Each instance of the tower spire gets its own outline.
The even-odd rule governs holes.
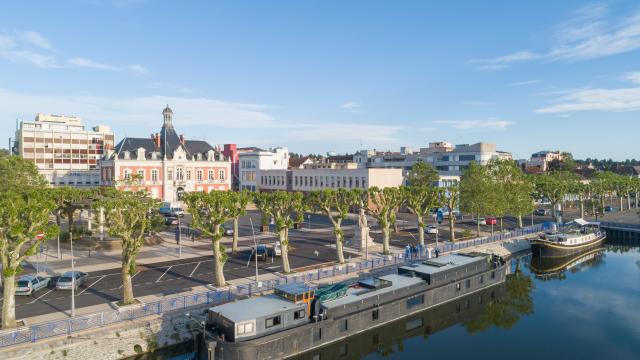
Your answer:
[[[172,122],[172,116],[173,112],[169,106],[168,103],[162,112],[164,121],[163,124],[164,127],[173,127]]]

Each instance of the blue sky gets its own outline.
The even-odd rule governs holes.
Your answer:
[[[365,147],[381,150],[426,146],[428,142],[444,140],[455,144],[491,141],[520,159],[542,149],[570,151],[578,158],[640,158],[636,144],[640,128],[640,4],[633,1],[584,2],[576,1],[191,1],[16,1],[4,3],[0,12],[0,138],[13,136],[16,118],[32,119],[36,112],[78,115],[89,125],[111,124],[118,140],[126,135],[144,137],[160,128],[165,102],[174,109],[174,126],[188,138],[209,140],[212,144],[237,143],[241,146],[287,146],[294,152],[351,152]]]

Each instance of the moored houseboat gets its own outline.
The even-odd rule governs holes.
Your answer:
[[[209,343],[210,359],[277,359],[292,356],[329,344],[442,304],[447,303],[503,282],[508,268],[500,257],[482,253],[452,254],[415,264],[399,267],[397,274],[366,278],[359,281],[334,284],[329,288],[318,288],[305,284],[287,285],[277,288],[273,295],[247,299],[210,308],[208,314],[208,326],[214,337]]]
[[[600,246],[606,237],[606,233],[600,229],[599,222],[589,222],[582,219],[576,219],[562,227],[562,230],[543,234],[541,234],[536,238],[530,240],[532,255],[540,257],[563,257],[584,252],[590,249]]]

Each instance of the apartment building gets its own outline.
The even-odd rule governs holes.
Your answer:
[[[356,188],[365,189],[376,187],[382,188],[389,187],[398,187],[403,183],[402,169],[368,168],[360,168],[357,163],[350,163],[332,163],[310,164],[306,165],[302,168],[294,168],[286,170],[267,170],[260,173],[257,186],[259,190],[274,190],[301,191],[305,192],[330,188],[335,189],[352,189]]]
[[[258,180],[262,171],[279,170],[285,170],[289,167],[290,157],[288,149],[285,147],[272,148],[274,149],[265,150],[257,148],[246,149],[246,151],[239,152],[239,166],[240,190],[258,191]]]
[[[540,171],[543,172],[547,171],[549,163],[555,160],[562,161],[564,157],[560,151],[540,151],[531,155],[530,160],[525,164],[529,168],[536,168]]]
[[[496,150],[496,145],[492,143],[484,143],[452,145],[446,142],[433,142],[426,148],[421,148],[419,151],[415,152],[410,149],[404,148],[399,152],[377,152],[375,155],[367,156],[366,163],[369,168],[396,168],[403,169],[404,177],[415,163],[419,161],[432,165],[438,172],[441,178],[440,186],[443,186],[456,181],[471,161],[474,161],[482,165],[486,165],[489,160],[497,158],[504,159],[511,159],[511,153]],[[365,162],[361,158],[360,162]]]
[[[101,185],[106,186],[113,186],[125,190],[145,190],[151,197],[159,199],[165,202],[180,203],[183,192],[202,191],[207,192],[221,190],[229,190],[231,186],[231,161],[224,156],[220,150],[215,148],[205,141],[195,140],[187,140],[184,135],[178,135],[172,123],[173,111],[167,106],[163,111],[163,125],[159,133],[151,134],[150,138],[136,138],[126,137],[116,145],[114,151],[109,151],[100,163]]]
[[[39,171],[52,186],[94,187],[99,185],[100,181],[99,159],[114,145],[114,135],[109,126],[99,125],[89,129],[84,125],[79,117],[60,115],[50,115],[37,113],[34,121],[21,121],[15,135],[14,153],[34,163]]]

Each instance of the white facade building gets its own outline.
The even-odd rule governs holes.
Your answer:
[[[365,189],[376,187],[382,188],[389,187],[398,187],[403,183],[402,169],[359,168],[356,163],[345,163],[341,164],[331,163],[324,163],[318,166],[308,165],[303,168],[295,168],[287,170],[271,170],[261,171],[258,181],[258,190],[312,191],[330,188],[335,189],[352,189],[356,188]]]
[[[87,130],[79,117],[59,115],[47,115],[38,113],[34,121],[21,121],[20,125],[16,132],[14,153],[34,163],[39,171],[52,186],[94,187],[99,185],[100,177],[98,161],[109,149],[113,148],[114,136],[109,126],[100,125]]]
[[[239,189],[243,190],[258,191],[258,182],[261,172],[268,170],[286,170],[289,165],[289,150],[285,147],[279,147],[268,150],[257,149],[254,151],[239,153],[239,170],[240,184]]]

